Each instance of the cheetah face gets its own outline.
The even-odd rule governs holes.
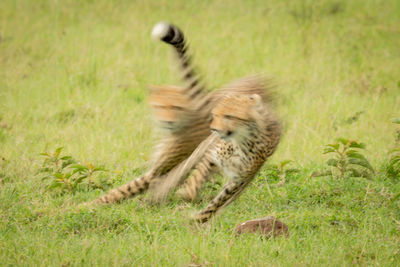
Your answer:
[[[150,104],[153,108],[155,117],[158,122],[160,127],[165,130],[173,133],[181,130],[189,123],[188,119],[190,110],[189,107],[189,98],[184,94],[183,89],[179,87],[169,86],[163,86],[157,87],[153,86],[150,92],[149,100]]]
[[[253,115],[261,100],[261,98],[257,95],[236,95],[234,96],[229,96],[222,99],[215,107],[212,112],[213,119],[210,126],[212,132],[216,132],[221,138],[226,140],[235,139],[239,141],[243,138],[249,136],[251,124],[254,120]]]

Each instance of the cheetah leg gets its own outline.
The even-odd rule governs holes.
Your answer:
[[[250,181],[238,180],[230,180],[223,188],[221,192],[202,210],[195,215],[193,219],[198,222],[203,223],[208,221],[211,217],[217,213],[219,209],[229,204],[238,197],[243,190],[247,185]]]
[[[215,164],[209,159],[207,158],[198,163],[196,167],[189,177],[182,186],[176,193],[179,197],[187,201],[194,201],[196,198],[203,184],[208,181],[211,176],[215,172],[216,168]]]
[[[99,198],[91,202],[85,203],[82,205],[87,206],[91,206],[103,204],[117,203],[124,199],[131,198],[143,192],[149,188],[150,183],[153,178],[154,177],[148,174],[146,174],[129,182],[117,188],[113,189],[106,194]]]

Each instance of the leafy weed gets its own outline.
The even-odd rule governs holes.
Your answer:
[[[367,159],[362,153],[365,148],[365,144],[357,141],[343,138],[337,138],[335,143],[330,144],[326,145],[324,149],[323,154],[328,154],[333,156],[327,160],[326,164],[328,165],[329,169],[322,173],[313,176],[333,176],[341,179],[345,177],[359,177],[370,178],[373,173],[374,173],[374,169],[371,165]]]
[[[110,175],[110,172],[103,167],[97,167],[88,161],[84,164],[80,163],[70,155],[62,156],[60,151],[64,148],[60,147],[51,153],[46,152],[41,154],[44,158],[42,165],[38,172],[43,175],[42,177],[42,181],[50,181],[46,184],[46,188],[51,191],[55,191],[58,193],[74,192],[82,190],[99,189],[104,190],[111,186],[116,179],[120,178],[120,174],[112,179],[106,177]]]

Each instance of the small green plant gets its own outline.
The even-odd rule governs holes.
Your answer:
[[[363,177],[368,178],[374,173],[374,169],[364,155],[363,156],[361,151],[365,149],[365,144],[357,141],[342,138],[338,138],[336,143],[326,145],[324,149],[323,154],[330,154],[332,157],[328,159],[326,163],[330,168],[330,170],[328,170],[322,175],[316,175],[319,176],[325,176],[329,175],[339,177],[337,178],[352,177]]]
[[[39,170],[39,172],[44,173],[53,173],[62,172],[63,169],[76,162],[77,161],[70,156],[65,156],[61,157],[61,152],[63,148],[64,147],[60,147],[55,150],[55,151],[51,153],[47,152],[40,153],[40,155],[44,157],[44,159],[42,163],[42,167]]]
[[[62,147],[58,147],[54,152],[50,153],[47,152],[39,154],[45,157],[44,158],[42,165],[38,172],[42,174],[42,181],[49,181],[46,185],[46,189],[56,191],[60,193],[73,192],[86,189],[86,190],[99,188],[103,190],[109,187],[112,183],[114,179],[107,179],[105,175],[109,173],[104,167],[95,167],[89,162],[83,164],[79,163],[71,156],[61,156]]]

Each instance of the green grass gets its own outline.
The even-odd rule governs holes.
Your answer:
[[[400,182],[387,178],[383,170],[395,140],[396,125],[390,119],[400,116],[400,1],[327,0],[321,1],[108,1],[55,1],[6,0],[0,2],[0,266],[77,266],[88,265],[111,266],[186,266],[190,263],[217,266],[341,266],[363,265],[398,266],[400,262],[400,198],[393,197],[400,192]],[[263,170],[242,196],[211,223],[199,229],[188,223],[190,213],[201,208],[219,187],[208,186],[200,203],[188,204],[175,200],[160,206],[151,206],[141,197],[116,205],[78,213],[64,211],[79,203],[96,198],[102,191],[94,190],[58,195],[46,190],[37,171],[43,161],[39,153],[64,147],[64,154],[71,155],[81,162],[90,162],[122,173],[121,184],[144,172],[157,136],[146,100],[148,84],[179,84],[178,75],[172,66],[167,45],[150,40],[151,27],[160,20],[170,21],[180,26],[188,37],[195,60],[210,87],[216,88],[234,79],[253,73],[266,73],[278,82],[280,98],[278,109],[285,126],[284,138],[270,162],[275,164],[290,158],[301,172],[289,176],[281,187],[278,179],[267,177],[267,169]],[[367,144],[366,156],[377,171],[372,180],[351,178],[342,179],[310,177],[325,164],[327,156],[322,154],[323,146],[337,137],[354,139]],[[291,237],[264,240],[252,235],[234,238],[233,229],[236,223],[272,214],[288,224]],[[360,111],[364,112],[352,124],[345,121]],[[272,196],[265,187],[266,179],[271,189]]]

